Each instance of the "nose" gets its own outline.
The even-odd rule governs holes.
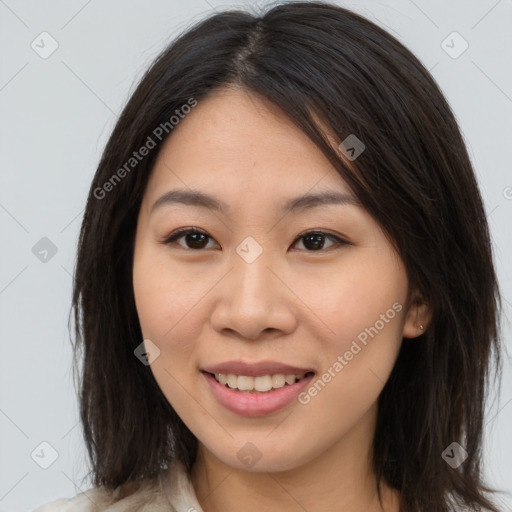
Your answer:
[[[279,337],[293,332],[297,324],[297,298],[291,290],[285,276],[272,265],[270,251],[267,251],[268,258],[264,251],[255,261],[249,262],[236,254],[233,259],[233,264],[230,270],[216,288],[216,295],[215,306],[211,316],[211,322],[214,329],[220,333],[250,340],[255,340],[265,337]]]

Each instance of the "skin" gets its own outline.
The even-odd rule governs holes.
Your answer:
[[[199,452],[190,477],[204,512],[259,511],[399,511],[398,494],[383,486],[383,509],[376,496],[376,483],[370,461],[376,421],[377,399],[394,366],[403,337],[413,338],[421,334],[420,323],[426,328],[429,317],[424,304],[408,305],[409,287],[404,265],[376,221],[359,205],[326,205],[282,216],[279,209],[285,200],[308,193],[332,190],[351,194],[350,189],[316,146],[274,105],[251,93],[233,88],[222,88],[201,101],[174,130],[161,149],[144,195],[137,224],[133,270],[133,283],[137,309],[144,338],[158,346],[161,354],[151,363],[151,371],[167,399],[199,441]],[[225,409],[215,399],[199,370],[204,366],[237,359],[248,361],[272,360],[314,369],[317,377],[322,375],[367,327],[372,326],[395,302],[403,307],[324,388],[305,405],[296,401],[278,412],[257,418],[242,417]],[[174,188],[196,189],[221,199],[231,207],[228,215],[192,205],[170,204],[150,211],[159,196]],[[235,251],[247,236],[253,237],[264,251],[250,264]],[[205,240],[183,236],[167,246],[162,242],[181,227],[194,227],[208,235]],[[249,441],[262,455],[256,464],[248,468],[236,454]],[[309,230],[323,230],[351,243],[342,245],[327,236],[316,246],[308,239],[296,237]]]

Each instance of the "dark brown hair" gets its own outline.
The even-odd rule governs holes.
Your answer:
[[[197,102],[217,88],[233,84],[260,95],[279,106],[320,149],[391,240],[404,262],[411,288],[432,310],[432,321],[420,339],[404,339],[396,365],[379,398],[378,421],[374,443],[373,462],[376,475],[401,492],[403,511],[444,512],[463,504],[474,510],[498,510],[489,500],[481,475],[481,451],[485,401],[494,362],[496,378],[501,372],[499,316],[501,305],[485,211],[468,154],[454,115],[433,78],[415,56],[385,30],[349,10],[324,2],[293,2],[275,6],[258,16],[241,11],[228,11],[210,16],[192,27],[169,45],[152,63],[124,109],[105,148],[90,189],[80,235],[74,281],[75,365],[83,354],[80,382],[80,411],[94,484],[114,488],[137,479],[153,477],[174,458],[181,460],[189,471],[197,454],[197,440],[166,400],[151,373],[133,354],[143,339],[134,302],[132,272],[134,236],[141,200],[158,151],[172,131],[157,141],[157,146],[105,193],[105,184],[175,111],[194,98]],[[358,172],[351,171],[317,120],[340,141],[354,133],[367,148],[353,163]],[[462,444],[469,456],[458,469],[452,469],[440,455],[453,441]]]

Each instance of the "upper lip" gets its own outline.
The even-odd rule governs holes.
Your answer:
[[[297,375],[313,372],[312,369],[289,365],[273,361],[263,361],[250,363],[242,361],[227,361],[202,368],[203,373],[204,372],[215,374],[229,374],[258,377],[257,376],[281,374],[288,375],[292,374]]]

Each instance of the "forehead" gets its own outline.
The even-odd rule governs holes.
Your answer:
[[[228,192],[229,190],[274,196],[281,191],[287,191],[286,196],[296,195],[314,187],[350,193],[348,187],[321,151],[277,106],[255,94],[241,89],[222,88],[199,101],[196,107],[180,121],[162,147],[157,158],[147,189],[148,194],[162,193],[171,186],[198,188]]]

